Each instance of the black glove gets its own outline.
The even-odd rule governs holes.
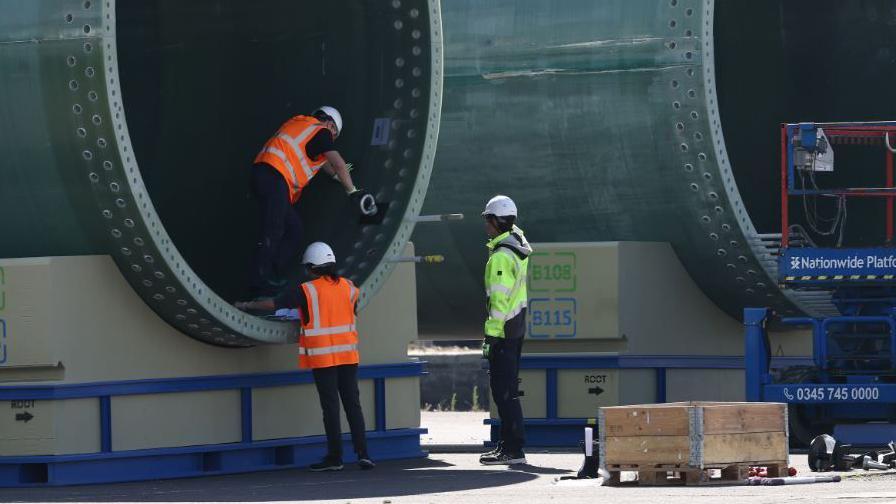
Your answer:
[[[500,342],[500,338],[485,335],[482,345],[482,358],[489,359],[493,355],[497,348],[497,346]]]
[[[357,189],[349,195],[358,206],[362,214],[369,216],[376,214],[377,210],[376,202],[373,196],[368,191]]]

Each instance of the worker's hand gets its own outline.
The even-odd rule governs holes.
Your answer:
[[[482,358],[486,359],[490,359],[494,352],[499,339],[491,336],[485,336],[482,345]]]
[[[249,303],[251,302],[244,302],[238,301],[234,303],[234,306],[238,309],[244,311],[248,309],[249,307]]]
[[[373,196],[366,191],[355,188],[356,189],[348,194],[359,207],[362,213],[362,214],[370,216],[376,214],[377,210],[376,202]]]

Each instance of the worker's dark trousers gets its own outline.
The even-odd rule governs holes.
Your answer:
[[[523,415],[519,398],[519,371],[521,352],[525,329],[526,309],[505,324],[505,338],[497,340],[491,347],[489,362],[489,370],[492,399],[496,405],[501,423],[501,437],[504,453],[514,454],[520,451],[525,444],[524,423]]]
[[[360,402],[358,383],[358,364],[313,369],[313,374],[320,400],[327,439],[328,457],[341,460],[342,454],[342,449],[340,415],[340,397],[350,428],[351,436],[355,452],[359,458],[368,458],[364,420]]]
[[[250,274],[250,287],[259,295],[273,295],[278,289],[272,284],[283,278],[292,264],[296,263],[301,252],[303,228],[297,206],[290,204],[288,186],[283,176],[270,165],[259,163],[252,167],[252,188],[259,205],[261,238],[255,253]]]

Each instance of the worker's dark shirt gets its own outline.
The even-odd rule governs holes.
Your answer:
[[[307,157],[313,160],[327,152],[335,150],[333,137],[331,131],[325,128],[324,128],[313,136],[311,140],[307,143],[305,148]]]

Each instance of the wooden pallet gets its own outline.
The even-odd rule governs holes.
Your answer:
[[[711,466],[700,468],[682,464],[642,464],[608,465],[604,468],[609,472],[610,478],[604,483],[613,486],[624,484],[631,484],[642,486],[692,485],[697,486],[742,484],[749,476],[750,467],[766,467],[768,477],[787,476],[788,466],[786,461],[754,462]],[[622,482],[622,472],[637,472],[637,480]]]

